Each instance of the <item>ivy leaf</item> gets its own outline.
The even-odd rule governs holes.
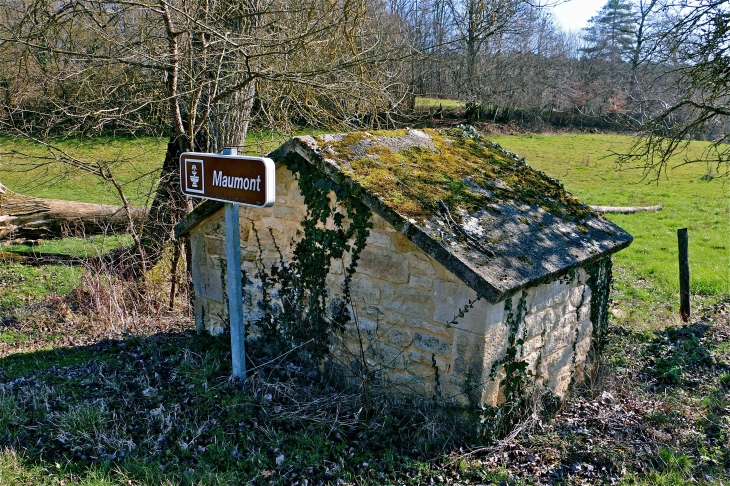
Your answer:
[[[316,182],[315,187],[325,191],[329,191],[332,187],[332,181],[327,179],[320,179]]]
[[[336,212],[333,217],[334,222],[337,227],[342,227],[342,223],[344,219],[345,216],[342,213]]]

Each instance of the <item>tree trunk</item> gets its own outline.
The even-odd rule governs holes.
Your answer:
[[[68,235],[91,235],[95,234],[129,232],[130,217],[136,223],[142,223],[146,216],[146,209],[141,207],[131,207],[128,215],[125,207],[49,199],[43,199],[14,193],[0,183],[0,240],[11,238],[32,239],[45,239],[58,238]]]
[[[182,193],[180,186],[179,157],[187,148],[184,136],[172,136],[168,144],[157,189],[143,228],[141,241],[143,246],[140,250],[140,257],[150,263],[155,264],[162,256],[166,245],[173,237],[173,227],[192,209],[191,204]]]

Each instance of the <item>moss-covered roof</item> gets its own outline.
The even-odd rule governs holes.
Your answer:
[[[277,162],[293,156],[302,157],[322,171],[335,182],[359,195],[368,206],[488,300],[496,302],[531,284],[557,277],[576,267],[628,246],[633,238],[617,226],[604,219],[566,191],[559,182],[532,168],[518,157],[485,138],[468,126],[444,131],[414,130],[355,132],[347,134],[295,137],[270,154]],[[180,227],[178,233],[190,227],[192,220]]]

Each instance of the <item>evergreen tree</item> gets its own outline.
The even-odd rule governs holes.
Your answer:
[[[589,20],[589,26],[584,29],[583,39],[586,44],[581,50],[588,58],[626,61],[631,59],[634,51],[636,38],[637,16],[632,3],[627,0],[609,0],[598,13]]]

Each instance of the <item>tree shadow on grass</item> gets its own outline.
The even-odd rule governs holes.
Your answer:
[[[655,380],[655,387],[668,388],[682,387],[687,388],[695,388],[708,383],[708,376],[718,376],[729,371],[728,364],[716,359],[713,350],[717,343],[707,335],[711,328],[708,324],[699,322],[688,325],[666,329],[656,332],[653,338],[645,349],[646,366],[645,371],[647,375]]]

